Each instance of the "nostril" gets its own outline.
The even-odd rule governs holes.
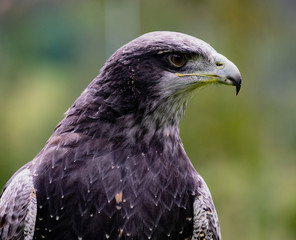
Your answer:
[[[216,62],[216,66],[220,69],[224,67],[224,64],[221,62]]]

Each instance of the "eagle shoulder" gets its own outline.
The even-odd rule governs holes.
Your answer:
[[[5,188],[0,199],[0,240],[10,240],[17,239],[32,240],[34,233],[37,208],[36,192],[33,185],[33,177],[29,168],[24,168],[15,175],[12,178],[8,183]]]
[[[220,226],[218,218],[212,198],[209,190],[206,184],[203,179],[199,176],[199,180],[201,184],[198,189],[198,193],[195,198],[193,204],[193,231],[191,240],[221,240]]]

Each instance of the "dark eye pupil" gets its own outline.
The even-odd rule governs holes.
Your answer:
[[[182,64],[183,60],[184,59],[180,56],[176,55],[177,56],[173,56],[172,59],[173,62],[178,65]]]

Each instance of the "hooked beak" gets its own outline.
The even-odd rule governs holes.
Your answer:
[[[214,83],[219,83],[227,85],[231,85],[236,87],[236,94],[237,96],[239,92],[241,87],[241,75],[237,67],[232,62],[222,55],[217,53],[216,60],[215,65],[216,63],[216,70],[212,73],[191,73],[187,74],[177,73],[175,74],[180,77],[187,76],[198,76],[203,78],[197,82],[205,84]]]
[[[227,77],[227,80],[230,80],[232,83],[236,88],[236,94],[237,96],[239,92],[241,87],[241,78],[240,76],[236,78],[237,79],[231,77]]]
[[[217,80],[220,82],[228,85],[232,85],[236,87],[236,96],[239,92],[241,87],[241,75],[238,69],[235,64],[222,55],[220,54],[219,53],[216,60],[216,64],[219,69],[218,68],[217,75]]]

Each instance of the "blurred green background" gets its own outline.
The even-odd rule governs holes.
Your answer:
[[[88,84],[98,73],[106,59],[119,47],[143,33],[158,30],[167,30],[183,32],[200,38],[208,42],[219,52],[231,59],[239,68],[242,74],[243,84],[240,94],[235,98],[235,88],[220,86],[212,86],[198,91],[189,105],[185,116],[181,123],[181,134],[185,148],[196,168],[208,184],[213,196],[220,220],[223,239],[233,240],[282,239],[291,240],[296,238],[296,65],[296,2],[292,0],[227,0],[223,1],[207,0],[184,1],[168,0],[157,1],[127,0],[84,1],[72,0],[0,0],[0,189],[18,168],[32,159],[42,148],[58,122],[63,118],[63,114]]]

